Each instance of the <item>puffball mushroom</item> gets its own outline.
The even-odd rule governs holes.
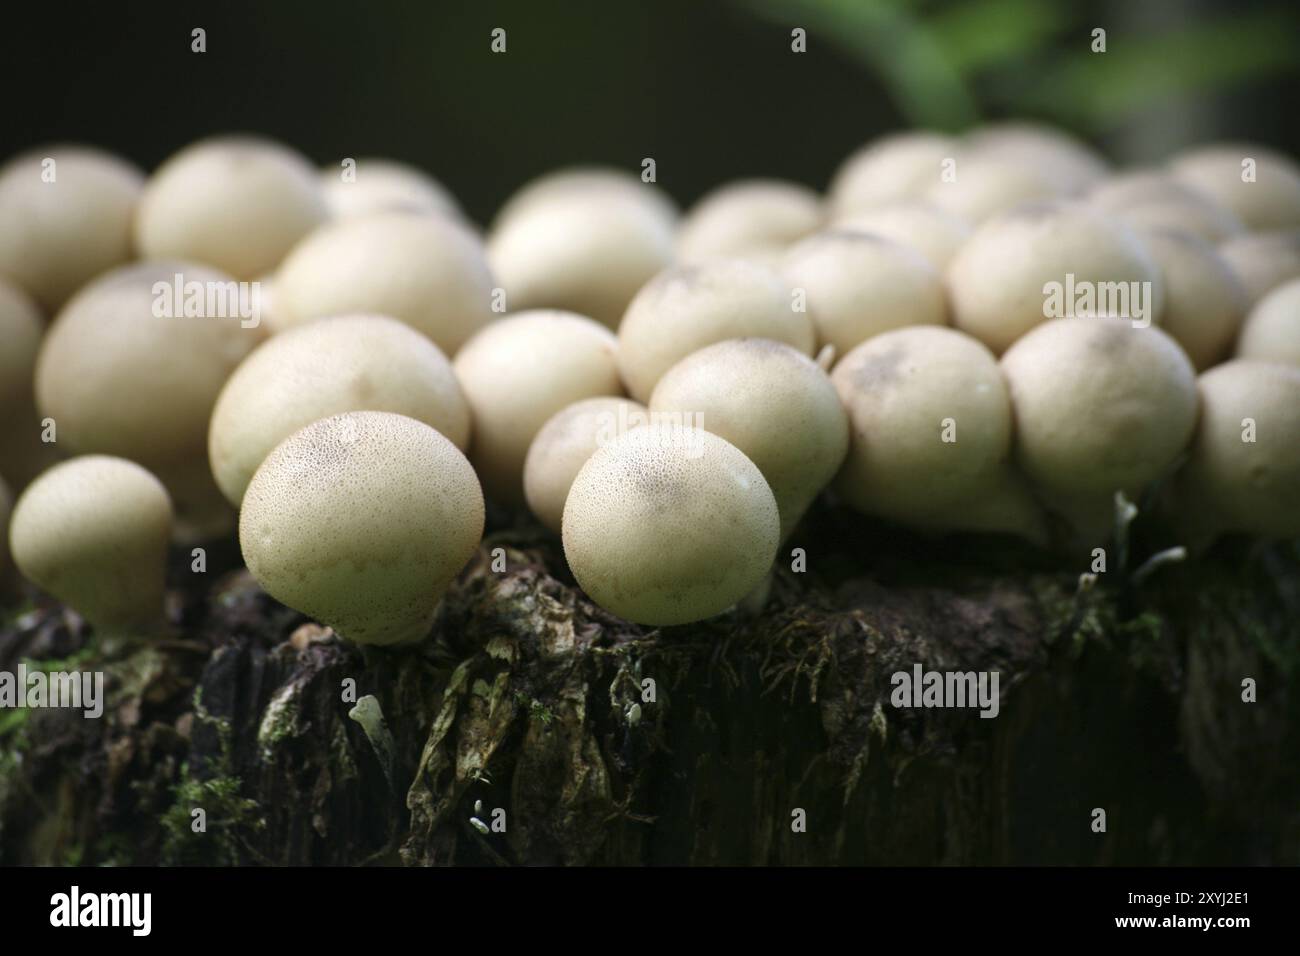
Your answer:
[[[469,342],[455,358],[454,369],[469,404],[474,421],[470,457],[490,497],[504,504],[517,505],[524,503],[523,472],[528,449],[540,428],[553,414],[576,401],[597,396],[614,396],[622,393],[616,357],[617,343],[613,334],[602,325],[580,315],[557,310],[537,310],[518,313],[494,323]]]
[[[833,479],[848,449],[848,421],[835,388],[822,368],[801,352],[785,344],[767,339],[740,339],[721,342],[692,353],[667,371],[653,391],[648,407],[656,421],[670,420],[695,425],[732,443],[759,468],[775,497],[781,521],[781,539],[786,539],[818,493]]]
[[[791,288],[804,291],[806,308],[814,327],[819,345],[832,344],[839,356],[877,334],[907,325],[946,325],[947,306],[941,274],[920,252],[875,234],[839,228],[820,233],[799,243],[788,252],[780,263],[781,273]]]
[[[1011,452],[1012,413],[1008,391],[994,355],[980,342],[958,331],[942,327],[918,326],[885,332],[855,347],[837,363],[830,378],[850,418],[849,452],[834,487],[853,509],[919,527],[943,530],[1003,530],[1038,538],[1036,511],[1023,488],[1014,484],[1006,466]]]
[[[88,455],[64,461],[47,470],[23,492],[13,510],[8,533],[14,564],[25,577],[80,613],[99,631],[115,636],[140,635],[158,630],[163,622],[163,600],[166,554],[171,533],[172,508],[167,492],[155,476],[134,462],[112,456]]]
[[[640,177],[620,168],[603,166],[572,166],[549,172],[530,181],[511,195],[498,211],[492,225],[494,230],[526,212],[537,204],[572,196],[591,195],[631,198],[644,202],[662,218],[673,224],[678,219],[678,209],[673,200],[656,184],[643,182]]]
[[[1237,359],[1217,366],[1202,374],[1198,381],[1201,409],[1187,463],[1179,477],[1178,487],[1193,524],[1219,531],[1243,532],[1268,537],[1291,537],[1300,533],[1300,369],[1273,362]]]
[[[208,433],[208,454],[215,480],[230,503],[238,508],[249,481],[265,457],[286,437],[312,422],[342,412],[367,410],[399,413],[432,426],[463,451],[469,447],[470,409],[448,359],[431,341],[408,326],[384,315],[329,317],[289,329],[254,349],[230,376],[216,401]]]
[[[1251,143],[1223,143],[1199,147],[1175,159],[1170,166],[1174,176],[1220,203],[1233,213],[1251,230],[1260,231],[1300,227],[1300,168],[1293,159],[1267,147]]]
[[[280,144],[256,137],[229,136],[202,140],[181,150],[162,164],[148,181],[135,216],[135,240],[144,258],[180,258],[211,265],[242,280],[252,280],[276,267],[293,245],[328,218],[329,212],[315,171],[303,156]]]
[[[909,131],[882,136],[851,154],[835,172],[828,190],[828,202],[836,218],[900,199],[914,199],[939,178],[944,161],[957,155],[958,141],[951,137],[927,131]]]
[[[1136,320],[1141,310],[1151,322],[1158,322],[1163,309],[1164,292],[1159,267],[1138,235],[1104,213],[1073,200],[1027,204],[993,218],[980,227],[949,264],[946,280],[954,325],[984,342],[995,354],[1005,351],[1012,343],[1049,317],[1049,283],[1060,289],[1061,316],[1076,316],[1078,302],[1065,293],[1069,282],[1076,288],[1113,289],[1127,294],[1129,317]]]
[[[1245,285],[1251,304],[1257,303],[1271,290],[1292,279],[1300,278],[1300,229],[1286,231],[1251,233],[1231,238],[1219,246],[1219,251]]]
[[[19,155],[0,169],[0,273],[14,281],[52,315],[74,292],[94,276],[133,258],[132,220],[145,178],[128,162],[100,150],[78,146],[53,146]]]
[[[557,534],[561,532],[564,506],[573,482],[583,465],[602,445],[629,430],[649,423],[649,414],[645,406],[624,398],[598,397],[583,400],[570,404],[547,420],[529,446],[524,467],[524,493],[529,508],[542,524]]]
[[[1293,280],[1272,290],[1252,309],[1245,321],[1238,341],[1236,354],[1238,358],[1280,362],[1300,367],[1300,280]]]
[[[633,398],[646,403],[660,377],[679,360],[705,346],[731,338],[758,337],[782,341],[811,356],[815,342],[814,326],[807,312],[797,311],[789,285],[775,270],[747,260],[720,259],[697,265],[668,269],[646,284],[631,302],[618,329],[618,363],[624,384]]]
[[[4,346],[0,351],[0,470],[18,491],[54,460],[55,446],[41,441],[40,417],[36,411],[34,392],[34,370],[45,326],[35,303],[16,285],[0,276],[0,340]]]
[[[1180,232],[1158,232],[1144,235],[1148,248],[1161,270],[1165,292],[1165,305],[1160,325],[1163,329],[1178,342],[1199,371],[1219,360],[1230,347],[1240,327],[1247,308],[1247,292],[1234,271],[1211,244],[1191,234]]]
[[[923,201],[906,200],[886,204],[841,218],[832,225],[833,230],[872,233],[920,252],[938,269],[943,270],[972,232],[971,227],[961,218]]]
[[[564,508],[562,537],[566,559],[581,588],[601,607],[630,621],[653,626],[684,624],[721,614],[752,592],[764,579],[776,557],[781,525],[774,497],[758,467],[728,441],[698,428],[653,425],[631,430],[600,448],[584,465],[574,481]]]
[[[1015,417],[1015,444],[1018,463],[1045,498],[1087,535],[1096,530],[1084,515],[1108,513],[1117,490],[1134,500],[1145,486],[1164,475],[1187,445],[1197,418],[1196,376],[1190,361],[1174,340],[1158,327],[1135,328],[1129,320],[1115,317],[1052,319],[1029,332],[1008,350],[1000,362],[1009,386]]]
[[[294,247],[277,273],[274,290],[277,329],[325,316],[372,312],[397,318],[426,335],[448,355],[453,355],[466,341],[496,317],[492,311],[494,282],[480,240],[465,226],[446,217],[397,212],[389,212],[342,220],[322,227]]]
[[[677,239],[677,253],[680,261],[689,262],[718,257],[743,256],[783,250],[792,243],[817,230],[823,219],[820,199],[814,191],[802,185],[781,180],[755,179],[729,183],[707,194],[697,202],[683,219]]]
[[[1167,173],[1150,170],[1135,170],[1112,178],[1101,183],[1088,194],[1087,201],[1098,208],[1106,211],[1140,232],[1153,232],[1173,230],[1185,231],[1214,244],[1244,232],[1245,227],[1236,216],[1220,204]]]
[[[1008,121],[984,125],[967,134],[962,140],[963,154],[985,159],[991,159],[1028,169],[1046,180],[1056,190],[1066,195],[1077,195],[1099,182],[1107,175],[1110,166],[1101,155],[1080,140],[1060,129],[1042,124],[1020,121]]]
[[[342,637],[357,644],[386,645],[416,641],[429,631],[444,592],[477,549],[484,526],[484,503],[479,483],[469,462],[450,440],[425,424],[395,413],[364,411],[331,416],[308,425],[280,443],[258,468],[244,496],[239,528],[240,547],[249,571],[272,597],[334,629]]]
[[[40,413],[55,420],[58,446],[79,454],[95,453],[117,455],[139,463],[153,472],[166,486],[177,509],[179,537],[190,538],[221,532],[233,516],[215,484],[207,460],[206,436],[213,407],[226,378],[263,337],[259,329],[243,327],[231,278],[212,269],[186,262],[149,262],[118,268],[86,286],[60,313],[45,336],[36,367],[35,390]],[[184,291],[180,299],[174,294],[178,275]],[[185,313],[187,304],[206,314]]]
[[[606,326],[614,327],[638,288],[672,261],[676,213],[653,185],[613,172],[562,173],[526,187],[500,212],[488,238],[488,256],[512,311],[545,308],[567,310],[592,317]]]
[[[345,180],[343,165],[329,166],[320,171],[320,181],[325,201],[331,215],[336,218],[348,218],[380,212],[406,211],[457,216],[461,214],[459,205],[448,189],[421,170],[407,164],[376,158],[357,159],[355,169],[349,169],[350,178]]]
[[[997,214],[1027,202],[1053,199],[1062,195],[1062,191],[1044,174],[1031,168],[997,159],[963,154],[958,157],[952,179],[938,177],[921,195],[922,199],[948,213],[976,225]]]

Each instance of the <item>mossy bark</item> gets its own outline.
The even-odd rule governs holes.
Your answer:
[[[1300,863],[1300,548],[1232,541],[1206,557],[1159,570],[1139,589],[1116,568],[1083,590],[1073,569],[994,539],[923,540],[835,512],[818,510],[791,545],[807,549],[807,572],[780,569],[763,613],[656,631],[632,626],[591,605],[568,577],[557,542],[530,530],[494,534],[448,595],[430,640],[412,648],[361,651],[273,602],[240,570],[203,578],[176,567],[178,638],[105,661],[74,616],[46,602],[0,628],[0,670],[13,670],[20,658],[105,670],[111,699],[101,720],[58,709],[0,715],[0,863],[563,864]],[[920,663],[927,669],[1000,672],[1000,714],[988,720],[974,710],[893,708],[890,676]],[[372,694],[384,720],[365,725],[348,717],[355,701]],[[1243,702],[1243,679],[1256,681],[1257,701]],[[1093,831],[1094,808],[1106,810],[1106,832]]]

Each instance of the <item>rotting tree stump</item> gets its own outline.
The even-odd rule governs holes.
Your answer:
[[[430,640],[408,650],[356,649],[262,594],[227,547],[211,553],[209,576],[174,568],[177,638],[104,660],[75,616],[48,601],[10,617],[0,631],[0,671],[27,659],[52,669],[103,669],[110,699],[98,721],[69,710],[0,711],[0,863],[165,864],[1300,864],[1300,546],[1227,541],[1206,557],[1161,569],[1139,589],[1115,570],[1081,590],[1078,570],[996,538],[921,539],[820,505],[790,544],[807,549],[806,573],[780,568],[763,613],[659,630],[635,627],[593,606],[569,579],[558,542],[533,528],[494,531],[448,595]],[[890,703],[892,673],[925,669],[1000,672],[1000,714],[983,720],[975,709],[898,709]],[[386,731],[349,719],[348,683],[378,701]],[[1257,681],[1258,701],[1242,701],[1242,679]],[[1106,832],[1093,832],[1093,808],[1106,810]],[[494,548],[503,548],[506,570],[492,570]],[[194,832],[195,808],[204,810],[206,831]],[[791,827],[800,809],[807,829]]]

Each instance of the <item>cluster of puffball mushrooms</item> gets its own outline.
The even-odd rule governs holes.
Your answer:
[[[0,518],[16,570],[106,632],[145,635],[161,630],[167,549],[237,532],[246,566],[268,594],[361,645],[410,643],[428,634],[445,591],[482,543],[486,499],[530,514],[560,537],[571,573],[593,602],[635,623],[657,626],[692,622],[755,603],[782,548],[816,497],[925,533],[998,532],[1070,551],[1104,542],[1117,496],[1155,495],[1190,544],[1229,534],[1300,536],[1300,165],[1262,145],[1197,147],[1162,166],[1119,171],[1070,135],[1032,124],[998,124],[958,137],[915,131],[881,137],[847,158],[823,195],[791,181],[745,180],[722,186],[682,214],[661,187],[632,171],[582,167],[547,175],[518,190],[484,231],[466,218],[450,192],[418,168],[374,158],[316,169],[291,149],[261,138],[213,138],[183,149],[150,175],[94,148],[56,147],[16,157],[0,170],[0,466]]]

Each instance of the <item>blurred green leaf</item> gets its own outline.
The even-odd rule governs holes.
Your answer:
[[[1014,57],[1029,54],[1066,30],[1071,22],[1066,7],[1037,0],[973,0],[937,12],[927,21],[935,41],[942,49],[953,69],[965,73],[998,65]]]

